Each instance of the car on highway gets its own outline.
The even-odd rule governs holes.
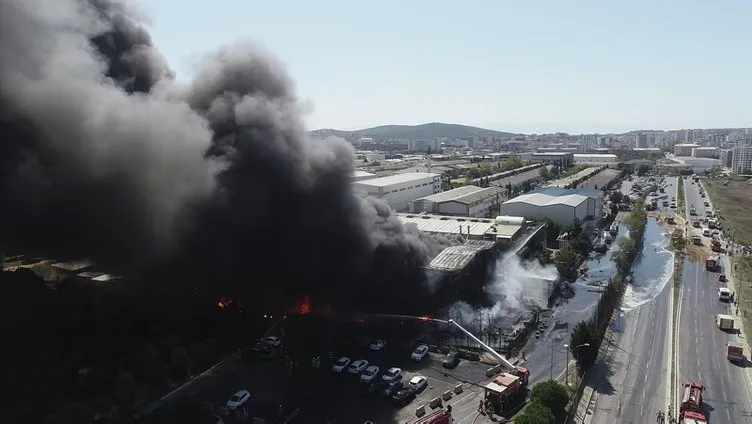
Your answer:
[[[419,392],[424,389],[427,385],[427,378],[424,376],[418,375],[413,377],[410,381],[408,385],[408,387],[416,392]]]
[[[718,291],[718,295],[719,301],[726,302],[730,302],[731,298],[731,293],[729,289],[725,287],[721,287]]]
[[[348,368],[349,373],[358,375],[362,372],[368,367],[369,363],[367,360],[360,359],[353,362]]]
[[[397,380],[400,380],[402,377],[402,369],[397,367],[393,367],[386,371],[388,372],[383,374],[382,379],[385,381],[389,381],[389,382]]]
[[[456,351],[450,351],[445,357],[442,361],[442,366],[446,368],[453,368],[457,366],[460,362],[460,359]]]
[[[332,366],[332,371],[336,373],[340,373],[346,369],[350,363],[351,362],[350,358],[346,357],[340,357]]]
[[[361,382],[368,383],[369,383],[375,379],[378,374],[380,370],[378,366],[374,365],[370,365],[362,372],[360,378]]]
[[[704,205],[705,207],[709,207],[709,203],[708,201],[704,201]]]
[[[373,341],[372,341],[370,345],[369,346],[370,350],[374,351],[378,351],[382,350],[385,346],[387,342],[383,339],[378,339]]]
[[[727,282],[727,278],[725,274],[721,273],[718,278],[718,281],[721,282]]]
[[[250,391],[246,390],[239,390],[227,401],[226,405],[228,409],[232,411],[243,405],[249,401],[251,397]]]
[[[711,235],[711,233],[709,229],[704,229],[703,232],[703,236],[708,237],[712,236]]]
[[[412,352],[411,357],[412,360],[420,362],[421,361],[425,358],[428,353],[429,350],[427,345],[420,345]]]
[[[720,235],[720,232],[716,229],[717,230],[713,230],[711,233],[713,237],[716,237]]]
[[[416,394],[414,390],[408,388],[404,388],[396,392],[392,397],[392,401],[396,404],[400,406],[404,406],[410,403],[416,398]]]

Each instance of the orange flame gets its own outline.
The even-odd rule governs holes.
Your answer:
[[[310,300],[308,296],[307,296],[302,299],[302,300],[298,305],[295,311],[297,313],[301,315],[306,315],[310,313],[311,311],[311,307]]]

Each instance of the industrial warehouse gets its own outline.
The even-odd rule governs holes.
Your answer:
[[[412,210],[415,214],[423,212],[442,215],[473,217],[485,217],[490,216],[493,211],[498,209],[501,202],[504,198],[505,189],[493,186],[484,188],[471,185],[469,186],[464,186],[414,200],[412,204]]]
[[[441,192],[441,178],[440,174],[430,173],[412,172],[377,178],[365,179],[353,182],[354,191],[362,196],[368,196],[382,199],[388,203],[391,208],[397,211],[403,211],[408,209],[411,202],[418,198]]]
[[[577,223],[591,227],[596,226],[602,217],[603,201],[603,192],[593,189],[561,189],[553,187],[546,187],[517,197],[504,202],[501,206],[501,213],[505,215],[520,216],[533,220],[542,220],[549,219],[556,224],[565,225]]]

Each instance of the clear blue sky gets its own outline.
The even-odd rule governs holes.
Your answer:
[[[599,1],[565,0],[386,0],[372,1],[350,0],[140,0],[153,19],[152,36],[181,77],[190,78],[191,64],[203,53],[239,39],[251,39],[266,45],[287,64],[301,98],[313,102],[313,111],[306,121],[311,128],[353,129],[386,124],[416,124],[436,121],[485,126],[503,130],[531,132],[549,131],[602,132],[650,128],[660,129],[752,126],[749,102],[752,97],[752,0],[605,0]]]

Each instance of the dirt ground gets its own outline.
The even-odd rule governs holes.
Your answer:
[[[752,245],[752,185],[747,181],[730,180],[727,186],[722,185],[728,179],[713,179],[702,181],[704,185],[715,210],[719,211],[724,224],[724,233],[728,234],[733,233],[737,242],[742,245]],[[744,328],[748,334],[752,329],[752,256],[736,254],[731,257],[733,280],[737,282],[737,291],[739,311],[742,316]]]
[[[719,212],[724,225],[724,232],[730,235],[730,231],[734,231],[737,242],[746,245],[752,245],[752,185],[747,181],[730,181],[726,187],[722,185],[728,179],[712,179],[702,181],[705,187],[713,204],[713,208]]]

